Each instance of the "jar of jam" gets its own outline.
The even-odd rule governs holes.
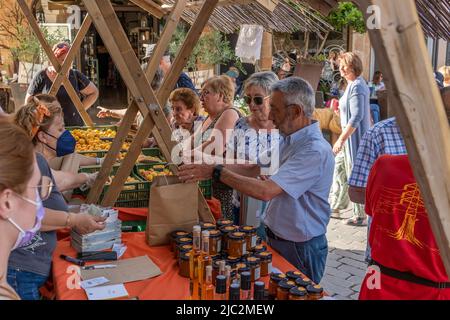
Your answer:
[[[264,251],[257,254],[256,253],[256,257],[260,259],[261,263],[261,276],[266,276],[271,273],[272,267],[272,253],[268,251]]]
[[[176,243],[177,245],[176,241],[178,238],[187,237],[188,237],[188,232],[186,232],[182,230],[179,230],[171,232],[170,236],[171,242],[170,240],[171,246],[171,251],[173,252],[175,251]]]
[[[247,264],[242,262],[240,262],[236,264],[235,270],[237,270],[239,272],[240,269],[245,269],[247,268]]]
[[[183,277],[188,278],[190,277],[190,252],[185,252],[180,255],[180,257],[179,262],[180,260],[179,267],[179,275]]]
[[[307,290],[303,287],[297,287],[293,286],[289,291],[288,299],[291,300],[307,300]]]
[[[238,227],[232,225],[228,225],[220,228],[220,230],[222,234],[222,251],[227,252],[228,252],[228,236],[229,234],[237,231],[238,229]]]
[[[304,276],[301,272],[297,271],[290,271],[286,272],[286,275],[288,279],[294,281],[295,283],[295,280],[299,278],[304,277]]]
[[[216,229],[216,225],[211,223],[203,222],[200,223],[201,229],[201,231],[207,230],[209,231],[214,230]]]
[[[306,287],[312,284],[312,281],[308,278],[305,276],[298,278],[295,280],[297,286],[302,286],[300,287],[308,288]]]
[[[259,244],[261,245],[256,245],[252,250],[252,252],[256,255],[258,253],[262,252],[267,251],[267,247],[265,245]]]
[[[308,299],[311,300],[318,300],[322,298],[323,294],[323,288],[319,285],[308,285],[306,289],[308,295]]]
[[[277,295],[277,291],[278,283],[282,280],[286,279],[286,275],[282,273],[272,273],[270,274],[269,291],[269,298],[274,299],[275,299]]]
[[[230,265],[231,267],[231,269],[236,269],[237,264],[240,263],[240,258],[238,257],[232,256],[228,256],[228,258],[226,260],[226,264]]]
[[[246,249],[247,251],[251,251],[257,244],[256,243],[257,237],[256,232],[256,228],[252,226],[242,226],[239,230],[245,234],[246,244]]]
[[[246,245],[245,234],[242,232],[234,232],[228,234],[228,254],[233,256],[240,257],[241,257],[247,253],[246,249]]]
[[[261,270],[260,259],[256,257],[249,257],[247,260],[247,264],[250,269],[251,275],[251,281],[253,282],[259,280],[261,275]]]
[[[209,234],[209,241],[210,241],[209,245],[210,255],[216,255],[220,254],[222,246],[222,235],[220,231],[218,230],[211,230]]]
[[[281,280],[278,284],[277,290],[277,294],[276,296],[277,300],[288,300],[289,292],[289,290],[293,287],[295,287],[295,282],[291,280],[285,279],[283,280]]]
[[[193,246],[189,244],[185,245],[183,245],[178,247],[178,255],[177,259],[179,260],[182,254],[188,252],[192,250]]]
[[[225,226],[229,226],[233,225],[233,221],[226,219],[220,219],[216,221],[217,228],[220,229],[220,228]]]
[[[174,255],[175,257],[179,257],[179,253],[178,248],[184,245],[192,245],[192,238],[185,237],[181,237],[181,238],[176,239],[176,246],[174,251]]]

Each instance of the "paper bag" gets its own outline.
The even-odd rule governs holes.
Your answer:
[[[162,176],[154,178],[150,191],[149,212],[147,220],[146,237],[147,243],[151,246],[165,245],[169,243],[169,236],[172,231],[179,230],[191,231],[193,226],[199,223],[198,214],[198,187],[196,183],[181,183],[177,176]]]
[[[82,156],[76,153],[72,153],[63,157],[58,157],[53,159],[49,161],[49,165],[51,169],[59,171],[68,172],[75,174],[77,174],[79,169]],[[73,190],[67,190],[62,193],[67,202],[71,202],[70,201],[72,197]]]

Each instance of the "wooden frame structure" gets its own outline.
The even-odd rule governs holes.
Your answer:
[[[381,28],[369,30],[371,41],[382,66],[388,88],[396,107],[394,111],[406,144],[415,175],[423,195],[431,226],[435,236],[447,274],[450,274],[450,143],[448,139],[450,131],[440,97],[432,73],[416,6],[414,0],[393,1],[389,0],[353,0],[367,16],[367,7],[374,4],[380,8],[381,16]],[[199,13],[175,61],[160,90],[156,93],[150,88],[150,82],[186,5],[186,0],[179,0],[172,9],[167,23],[146,70],[143,72],[110,2],[103,0],[89,0],[84,2],[89,15],[85,20],[72,48],[77,47],[92,20],[101,36],[117,67],[134,98],[129,107],[88,198],[89,203],[97,202],[101,191],[134,119],[139,111],[145,118],[135,138],[102,203],[104,205],[113,205],[141,149],[142,142],[152,131],[167,159],[171,159],[170,152],[175,144],[171,139],[171,131],[160,106],[166,101],[193,48],[219,0],[205,0]],[[58,71],[59,75],[52,88],[53,94],[62,83],[72,97],[73,89],[62,71],[68,70],[75,51],[71,51],[62,66],[56,60],[41,33],[24,0],[17,0],[50,60]],[[204,198],[199,190],[199,217],[205,221],[211,221],[212,217]],[[327,11],[338,2],[334,0],[305,0],[320,11]],[[77,99],[73,97],[79,112],[83,114]],[[132,1],[139,2],[145,7],[144,1]],[[90,119],[83,117],[87,124]],[[177,171],[174,165],[171,170]]]

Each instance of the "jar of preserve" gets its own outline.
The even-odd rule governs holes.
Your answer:
[[[246,245],[245,234],[242,232],[234,232],[228,234],[228,254],[232,256],[241,257],[247,253],[246,249]]]
[[[308,299],[311,300],[318,300],[322,298],[323,294],[323,288],[319,285],[308,285],[306,289],[308,295]]]
[[[200,223],[201,229],[201,231],[207,230],[209,231],[214,230],[216,229],[216,225],[211,223],[203,222]]]
[[[264,251],[257,254],[256,253],[256,257],[260,259],[261,269],[261,275],[262,277],[266,276],[271,273],[272,267],[272,253],[268,251]]]
[[[252,250],[252,252],[256,255],[258,253],[262,252],[267,251],[267,247],[265,245],[259,244],[261,245],[256,245]]]
[[[230,265],[231,267],[231,269],[236,269],[237,264],[240,263],[240,258],[238,257],[232,256],[228,256],[226,260],[226,264]]]
[[[185,245],[183,245],[178,247],[178,255],[177,259],[179,260],[180,256],[184,253],[189,252],[192,250],[193,246],[189,244]]]
[[[226,219],[220,219],[216,221],[217,228],[220,229],[220,228],[225,226],[229,226],[233,225],[233,221]]]
[[[180,261],[179,268],[179,275],[183,277],[188,278],[190,277],[190,252],[185,252],[180,255],[180,259],[178,260]]]
[[[259,280],[261,275],[261,270],[260,259],[256,257],[249,257],[247,260],[247,264],[250,269],[251,275],[251,281],[253,282]]]
[[[291,300],[307,300],[307,290],[303,287],[299,287],[293,286],[289,291],[288,299]]]
[[[186,232],[182,230],[179,230],[171,232],[170,237],[171,251],[174,252],[175,250],[176,244],[176,240],[179,239],[177,238],[188,237],[188,232]]]
[[[304,277],[304,276],[301,272],[297,271],[289,271],[285,273],[287,274],[286,275],[288,279],[294,281],[294,283],[296,279]]]
[[[220,228],[220,230],[222,234],[222,251],[227,252],[228,252],[228,236],[229,234],[237,231],[239,227],[231,225],[227,225]]]
[[[295,287],[295,282],[291,280],[285,279],[283,280],[281,280],[278,284],[277,290],[277,294],[276,296],[277,300],[288,300],[289,292],[289,290],[293,287]]]
[[[246,244],[246,249],[247,251],[251,251],[256,245],[257,236],[256,233],[256,228],[252,226],[242,226],[239,230],[245,234]]]
[[[176,239],[176,246],[174,252],[174,256],[177,257],[179,256],[178,248],[184,245],[192,245],[192,238],[185,237],[181,237],[181,238]]]
[[[210,242],[209,245],[210,255],[216,255],[220,254],[222,246],[222,233],[218,230],[211,230],[209,234],[209,238]]]
[[[312,281],[308,278],[305,276],[298,278],[295,280],[297,286],[302,286],[300,287],[308,288],[306,287],[312,284]]]
[[[275,299],[277,295],[277,291],[278,283],[282,280],[286,279],[286,275],[282,273],[272,273],[270,274],[269,291],[269,298],[274,299]]]

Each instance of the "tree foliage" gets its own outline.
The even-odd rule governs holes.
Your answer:
[[[331,12],[327,18],[329,23],[333,25],[336,31],[342,32],[344,27],[352,27],[356,32],[361,33],[366,33],[366,27],[364,18],[363,14],[356,5],[350,2],[339,2],[338,7]]]

